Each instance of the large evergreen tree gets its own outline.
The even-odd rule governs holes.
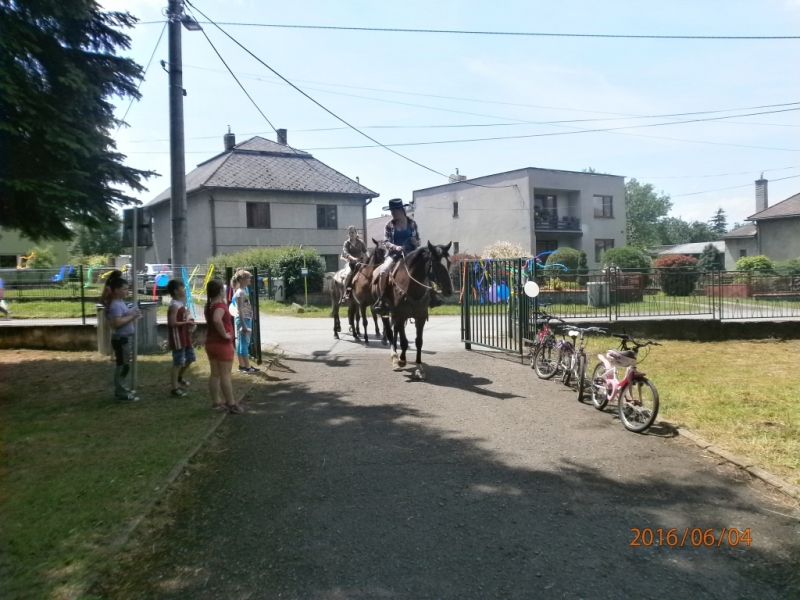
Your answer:
[[[720,207],[709,221],[711,232],[715,235],[715,239],[721,239],[727,232],[727,217],[724,209]]]
[[[635,179],[631,179],[626,184],[626,224],[628,245],[640,248],[647,248],[660,243],[659,220],[667,215],[672,205],[670,197],[663,193],[657,194],[652,184],[641,184]]]
[[[119,29],[131,27],[137,20],[129,14],[103,11],[95,0],[0,0],[0,221],[4,228],[14,229],[31,239],[71,239],[70,223],[93,228],[109,223],[115,215],[115,207],[136,201],[119,188],[124,185],[136,191],[144,190],[141,181],[152,173],[126,167],[109,133],[120,123],[114,117],[110,97],[140,96],[135,87],[142,70],[134,61],[116,55],[117,49],[129,49],[129,38]]]

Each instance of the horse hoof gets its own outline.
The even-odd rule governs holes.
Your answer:
[[[338,333],[335,332],[334,334],[334,338],[338,340],[339,338],[340,340]]]
[[[400,368],[404,368],[406,366],[407,362],[407,361],[402,359],[398,359],[397,363]]]
[[[399,364],[399,361],[395,358],[393,358],[392,361],[392,365],[393,371],[398,371],[402,370],[402,369]]]

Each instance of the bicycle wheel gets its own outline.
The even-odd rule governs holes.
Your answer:
[[[533,357],[533,367],[535,372],[538,377],[545,380],[550,379],[556,374],[558,365],[557,360],[557,351],[552,344],[545,343],[538,347]]]
[[[563,369],[563,372],[561,380],[564,385],[569,386],[573,372],[574,365],[573,360],[574,350],[570,349],[562,349],[560,363]]]
[[[603,364],[599,362],[594,369],[592,374],[590,383],[591,387],[590,389],[592,402],[595,408],[602,411],[608,403],[608,398],[606,385],[605,368]]]
[[[577,358],[576,368],[577,386],[577,393],[578,401],[582,403],[585,389],[585,385],[587,358],[582,352]]]
[[[540,346],[540,344],[536,343],[531,346],[529,350],[529,355],[530,365],[531,369],[534,369],[535,365],[535,356],[537,351]]]
[[[627,429],[633,432],[641,433],[648,429],[654,422],[657,416],[659,407],[659,398],[657,390],[654,384],[646,378],[640,378],[627,383],[619,394],[618,407],[620,420]]]

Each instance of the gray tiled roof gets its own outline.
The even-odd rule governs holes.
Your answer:
[[[762,211],[748,217],[746,220],[758,220],[800,216],[800,192]]]
[[[754,237],[757,233],[757,225],[753,224],[747,224],[734,229],[729,232],[722,237],[727,238],[735,238]]]
[[[687,255],[696,254],[701,254],[706,246],[710,244],[714,246],[718,251],[723,252],[725,251],[725,241],[713,241],[711,242],[690,243],[677,245],[669,249],[659,252],[659,255],[683,254]]]
[[[227,151],[202,163],[185,177],[187,193],[203,188],[229,188],[253,190],[350,194],[366,197],[377,197],[378,194],[313,158],[311,154],[258,137],[254,137],[235,146],[232,151]],[[151,205],[168,200],[170,196],[169,188],[146,204]]]

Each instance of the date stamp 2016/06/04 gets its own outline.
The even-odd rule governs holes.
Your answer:
[[[630,530],[634,535],[634,539],[630,542],[630,546],[658,546],[681,547],[687,546],[696,547],[720,547],[726,544],[732,547],[742,544],[750,546],[751,542],[751,536],[750,527],[744,530],[724,527],[720,530],[713,528],[702,529],[686,527],[681,532],[676,528],[666,530],[662,528],[634,528]]]

